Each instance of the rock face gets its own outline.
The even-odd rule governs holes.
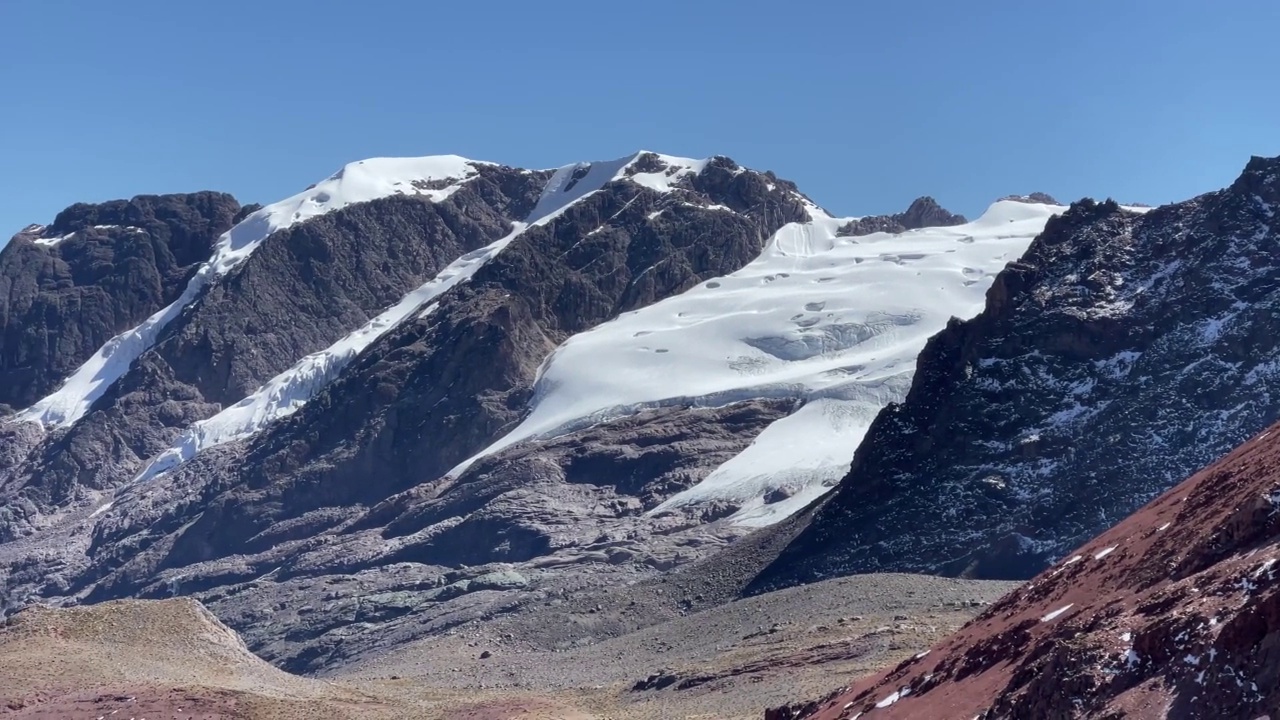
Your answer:
[[[1002,199],[1007,200],[1030,203],[1057,205],[1061,204],[1052,196],[1042,192],[1033,192],[1027,195],[1013,195],[1007,196]]]
[[[50,226],[32,226],[15,236],[0,255],[0,410],[26,407],[56,388],[63,379],[116,333],[135,325],[179,296],[198,264],[208,258],[214,242],[240,218],[241,206],[231,195],[203,192],[183,195],[144,196],[97,205],[79,204],[62,211]]]
[[[875,677],[855,683],[825,699],[769,711],[768,720],[829,719],[855,717],[906,719],[1133,717],[1255,719],[1280,711],[1280,425],[1276,425],[1190,478],[999,601],[941,645]]]
[[[796,409],[789,396],[699,406],[692,400],[629,412],[507,448],[451,472],[520,422],[546,357],[569,337],[744,267],[783,225],[809,221],[816,210],[790,183],[740,167],[724,157],[695,162],[645,153],[621,161],[530,171],[454,158],[356,163],[294,198],[249,213],[221,239],[214,235],[183,280],[138,313],[177,303],[156,331],[125,330],[137,356],[100,371],[107,379],[82,414],[49,412],[42,426],[25,410],[0,428],[0,607],[12,611],[33,600],[67,602],[194,594],[243,634],[254,650],[287,667],[309,671],[383,643],[400,642],[547,596],[658,572],[707,554],[747,531],[714,525],[724,512],[714,506],[650,512],[743,450],[765,427]],[[391,180],[381,172],[445,167],[429,178]],[[39,247],[22,239],[4,250],[4,261]],[[83,209],[70,213],[101,224],[103,216]]]
[[[869,216],[848,223],[839,229],[840,236],[861,236],[879,232],[900,233],[915,229],[960,225],[968,222],[964,216],[951,213],[943,208],[931,197],[925,196],[914,200],[905,212],[891,215]],[[1049,202],[1045,204],[1058,204],[1055,202]]]
[[[1232,187],[1142,214],[1105,202],[1081,201],[1050,222],[1022,259],[1001,273],[988,293],[986,310],[969,322],[954,321],[926,345],[906,400],[881,412],[858,451],[850,472],[825,502],[809,508],[794,542],[753,582],[753,591],[848,573],[874,571],[918,571],[984,578],[1024,579],[1280,417],[1280,254],[1280,158],[1254,158]]]
[[[480,248],[510,231],[512,217],[521,217],[531,209],[546,177],[487,165],[466,186],[439,203],[414,195],[396,195],[348,207],[278,232],[238,268],[195,300],[100,398],[87,415],[64,432],[48,435],[0,485],[9,487],[16,516],[0,536],[21,534],[42,508],[67,502],[83,490],[108,490],[133,477],[146,459],[166,448],[183,428],[237,402],[302,356],[323,349],[438,272],[457,256]]]

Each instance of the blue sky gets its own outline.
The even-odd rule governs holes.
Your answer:
[[[0,0],[0,238],[31,222],[46,222],[70,202],[209,188],[233,192],[245,202],[279,200],[360,157],[449,153],[537,168],[617,157],[641,148],[694,157],[722,154],[791,179],[833,213],[862,214],[898,211],[917,195],[931,194],[952,209],[975,215],[1001,194],[1044,190],[1065,200],[1087,195],[1158,204],[1229,184],[1252,154],[1280,154],[1279,4],[1272,0],[1130,0],[1036,3],[995,0],[911,2],[700,0],[498,2],[224,0],[196,3],[150,0]]]

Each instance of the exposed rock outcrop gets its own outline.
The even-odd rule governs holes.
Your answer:
[[[831,720],[856,716],[872,719],[993,720],[1009,718],[1144,717],[1254,720],[1280,710],[1280,428],[1277,424],[1077,550],[995,604],[944,643],[873,678],[860,681],[826,699],[769,711],[769,720]]]
[[[1280,158],[1254,158],[1232,187],[1142,214],[1125,211],[1113,202],[1081,201],[1050,223],[1021,260],[1000,273],[988,294],[986,310],[970,322],[955,321],[926,345],[906,401],[881,412],[859,449],[850,472],[829,498],[795,521],[808,525],[752,586],[756,590],[848,573],[874,571],[920,571],[985,578],[1025,578],[1280,417],[1280,267],[1275,250],[1280,226]]]
[[[1026,195],[1010,195],[1001,199],[1021,202],[1054,205],[1061,205],[1053,196],[1046,193],[1040,192],[1033,192]]]
[[[57,387],[64,378],[118,332],[131,327],[178,297],[198,264],[206,260],[216,239],[236,222],[242,210],[236,199],[223,193],[205,192],[179,195],[143,196],[95,205],[79,204],[63,210],[49,227],[32,226],[15,236],[0,254],[0,406],[16,409],[28,406]]]
[[[879,232],[900,233],[910,230],[928,227],[951,226],[967,223],[965,216],[951,213],[943,208],[931,197],[925,196],[914,200],[905,212],[890,215],[868,216],[850,222],[839,229],[838,234],[842,236],[861,236]]]

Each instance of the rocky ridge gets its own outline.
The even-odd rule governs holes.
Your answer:
[[[871,678],[860,680],[823,700],[777,708],[766,713],[767,720],[862,718],[869,720],[917,718],[935,720],[1027,718],[1234,718],[1252,720],[1280,711],[1280,481],[1280,425],[1275,425],[1193,476],[997,602],[945,642]]]
[[[1274,360],[1280,335],[1280,272],[1274,245],[1280,233],[1280,158],[1258,158],[1226,189],[1146,212],[1128,211],[1112,202],[1080,201],[1048,224],[1021,259],[1002,272],[988,292],[986,310],[970,321],[955,321],[926,344],[906,400],[880,413],[858,450],[849,474],[832,494],[774,531],[796,533],[795,541],[753,582],[750,592],[847,573],[894,570],[992,578],[1024,579],[1280,417],[1280,367]]]
[[[929,227],[941,227],[965,224],[967,219],[962,215],[951,213],[940,206],[934,198],[925,196],[915,199],[904,212],[891,215],[868,216],[851,221],[840,228],[838,232],[839,236],[863,236],[879,232],[898,233]],[[1044,204],[1057,205],[1056,201],[1045,196]],[[1031,198],[1031,202],[1042,202],[1042,200]]]
[[[28,406],[51,391],[110,338],[177,299],[198,264],[207,259],[217,238],[247,214],[231,195],[207,192],[182,195],[145,196],[97,205],[78,204],[61,212],[49,226],[32,225],[16,235],[0,258],[0,406],[0,413]]]

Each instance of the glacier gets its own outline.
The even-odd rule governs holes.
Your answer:
[[[649,511],[653,514],[724,499],[741,507],[729,521],[746,527],[776,523],[820,496],[846,474],[856,448],[879,409],[906,396],[920,349],[951,317],[970,318],[982,310],[986,290],[1006,263],[1018,259],[1050,218],[1067,210],[1062,206],[1007,200],[994,202],[980,218],[963,225],[842,238],[837,231],[851,218],[833,218],[814,207],[811,222],[789,224],[776,233],[757,259],[744,268],[569,338],[548,357],[540,370],[527,416],[516,428],[449,472],[456,477],[478,459],[525,441],[551,438],[648,408],[671,405],[720,405],[757,398],[793,397],[805,403],[797,412],[772,424],[747,448],[701,481]]]

